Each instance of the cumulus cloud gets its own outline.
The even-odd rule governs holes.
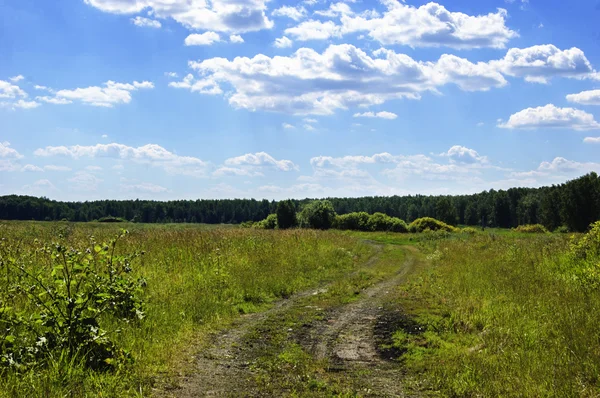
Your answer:
[[[187,89],[193,92],[198,92],[202,94],[206,94],[215,95],[223,93],[217,82],[209,78],[208,79],[204,78],[197,79],[191,74],[187,74],[182,81],[178,82],[173,82],[169,83],[170,87],[182,89]]]
[[[238,35],[230,35],[230,42],[233,43],[244,43],[244,40],[242,36]]]
[[[18,76],[11,77],[10,80],[11,81],[15,83],[25,79],[23,75],[16,75]]]
[[[192,1],[182,0],[84,0],[84,2],[104,12],[120,14],[137,14],[148,10],[154,18],[161,19],[171,18],[190,30],[206,30],[230,33],[240,33],[273,28],[273,22],[269,20],[265,13],[268,0],[250,0],[246,1],[232,0]]]
[[[217,93],[222,85],[229,85],[234,91],[227,95],[230,104],[238,108],[284,112],[301,115],[316,114],[332,114],[337,109],[346,109],[352,106],[365,106],[382,104],[388,100],[402,98],[419,99],[422,92],[436,92],[438,88],[447,84],[454,84],[466,91],[485,90],[506,85],[506,79],[486,63],[472,63],[454,56],[443,56],[436,62],[419,62],[406,55],[383,49],[375,51],[372,56],[350,44],[330,45],[322,54],[310,48],[301,48],[291,55],[270,57],[260,54],[252,58],[240,57],[230,60],[223,58],[213,58],[200,61],[191,61],[188,65],[202,77],[196,81],[192,76],[181,84],[171,86],[200,91],[193,84],[211,88],[210,94]]]
[[[45,170],[37,166],[31,164],[27,164],[22,167],[21,171],[26,172],[42,172]]]
[[[158,29],[162,27],[162,25],[160,21],[154,20],[147,18],[139,16],[135,16],[137,17],[130,19],[133,24],[140,27],[146,27]]]
[[[279,17],[285,17],[290,18],[296,21],[298,21],[306,17],[307,12],[305,8],[301,6],[291,7],[293,6],[282,6],[271,13],[272,16]]]
[[[442,153],[441,156],[445,156],[449,158],[452,163],[459,163],[472,164],[479,163],[483,164],[488,163],[487,157],[479,155],[479,153],[473,149],[458,145],[455,145],[446,152]]]
[[[593,115],[577,109],[571,108],[559,108],[552,104],[535,108],[528,108],[511,115],[508,121],[499,123],[498,127],[510,129],[527,129],[554,128],[578,130],[585,130],[600,129],[600,124],[595,120]]]
[[[297,170],[300,168],[289,160],[277,160],[270,155],[264,152],[259,152],[254,154],[249,153],[244,155],[225,160],[224,164],[227,166],[242,166],[265,167],[269,167],[281,171],[287,172]]]
[[[19,159],[23,158],[23,154],[22,156],[18,151],[13,148],[12,148],[10,143],[5,141],[6,142],[0,142],[0,158]]]
[[[288,123],[283,123],[282,126],[284,129],[295,129],[295,126],[292,125]]]
[[[209,164],[195,157],[183,156],[178,155],[156,144],[149,144],[139,147],[132,147],[122,144],[113,143],[109,144],[99,144],[91,146],[49,146],[44,148],[40,148],[34,151],[34,155],[40,157],[63,156],[70,157],[76,159],[84,157],[95,158],[109,158],[126,160],[130,160],[137,163],[148,164],[154,166],[163,168],[167,173],[195,176],[203,176],[206,174]]]
[[[280,48],[288,48],[292,46],[293,42],[288,38],[284,36],[280,38],[276,38],[273,44],[275,47]]]
[[[584,139],[584,143],[596,144],[600,144],[600,137],[585,137]]]
[[[597,74],[586,57],[583,51],[575,47],[565,50],[561,50],[553,45],[538,45],[522,49],[514,48],[510,49],[504,58],[500,60],[490,63],[505,75],[524,78],[526,81],[538,83],[546,83],[551,79],[555,77],[574,78],[582,79],[589,78],[596,78]]]
[[[376,118],[381,118],[385,119],[392,120],[397,118],[397,115],[391,112],[383,111],[375,113],[373,112],[356,113],[352,116],[355,118],[359,117]]]
[[[23,97],[27,97],[27,94],[21,88],[6,81],[0,80],[0,98],[10,98]]]
[[[112,81],[107,81],[103,87],[97,86],[92,86],[85,88],[78,88],[70,90],[66,89],[57,91],[53,96],[36,97],[37,100],[53,104],[63,105],[78,102],[82,104],[101,107],[113,107],[114,105],[130,103],[132,98],[132,92],[141,89],[150,89],[154,88],[154,83],[147,81],[128,83],[120,83]]]
[[[443,6],[433,2],[417,7],[401,3],[396,0],[387,0],[383,2],[387,9],[381,16],[374,12],[354,16],[349,6],[343,3],[332,4],[327,11],[318,11],[321,16],[340,16],[340,22],[308,20],[284,31],[298,40],[326,40],[352,33],[365,32],[373,39],[385,45],[406,45],[414,47],[449,47],[460,49],[485,48],[504,48],[509,40],[519,35],[506,26],[507,11],[499,8],[495,13],[475,16],[449,11]]]
[[[214,32],[210,31],[200,34],[191,34],[186,37],[184,42],[186,46],[209,46],[217,42],[221,41],[220,35]]]
[[[590,90],[588,91],[584,91],[577,94],[570,94],[566,96],[567,101],[587,105],[600,105],[600,90]]]

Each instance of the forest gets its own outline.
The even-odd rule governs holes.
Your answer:
[[[441,196],[426,196],[422,195],[406,196],[346,198],[328,198],[338,215],[355,212],[382,213],[410,222],[420,217],[432,217],[452,225],[467,225],[478,226],[484,224],[490,227],[509,228],[527,224],[542,224],[551,231],[563,226],[572,232],[585,232],[589,225],[600,218],[600,177],[594,172],[559,185],[537,188],[513,188],[506,190],[491,190],[471,195]],[[109,200],[78,202],[64,202],[28,196],[9,195],[0,197],[0,218],[5,220],[72,221],[82,222],[100,220],[107,217],[114,217],[134,222],[149,223],[176,223],[237,224],[249,221],[259,221],[276,212],[277,205],[276,201],[248,199],[152,201],[146,200]],[[313,199],[292,200],[298,211]]]

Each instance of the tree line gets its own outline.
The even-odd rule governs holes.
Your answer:
[[[327,198],[338,215],[356,212],[365,212],[371,214],[378,212],[410,222],[423,217],[432,217],[451,225],[485,225],[491,227],[509,228],[527,224],[541,224],[551,230],[563,226],[572,231],[585,231],[591,223],[600,219],[600,177],[593,172],[562,184],[539,188],[513,188],[506,190],[491,190],[471,195],[441,196],[429,196],[421,195],[384,197],[380,196],[356,198]],[[45,220],[92,221],[112,216],[135,222],[154,223],[231,223],[236,224],[249,221],[259,222],[277,211],[277,201],[247,199],[158,201],[140,200],[109,200],[78,202],[64,202],[28,196],[9,195],[0,197],[0,219],[11,220]],[[291,200],[296,209],[300,210],[313,199]]]

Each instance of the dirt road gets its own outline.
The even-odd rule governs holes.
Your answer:
[[[403,374],[401,364],[396,360],[399,354],[389,347],[392,334],[400,328],[407,326],[401,310],[391,304],[391,295],[413,269],[415,261],[415,249],[411,247],[386,247],[374,244],[378,251],[367,263],[341,281],[337,281],[326,286],[298,294],[277,303],[267,311],[244,316],[228,329],[214,334],[209,345],[202,348],[189,375],[180,379],[176,388],[157,395],[173,397],[211,397],[324,396],[356,396],[401,397],[414,395],[406,392],[402,384]],[[402,250],[404,254],[400,263],[388,254]]]

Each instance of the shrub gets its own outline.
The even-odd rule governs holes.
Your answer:
[[[440,230],[448,232],[456,232],[457,229],[445,223],[430,217],[425,217],[414,220],[408,227],[408,230],[412,233],[418,233],[423,232],[427,230],[435,231]]]
[[[98,222],[107,223],[116,223],[127,222],[127,220],[123,219],[124,218],[109,216],[105,216],[107,217],[103,217],[97,220]]]
[[[369,229],[368,222],[370,217],[368,213],[364,212],[355,212],[352,213],[336,216],[334,227],[341,230],[347,230],[368,231]]]
[[[277,215],[275,214],[270,214],[267,218],[261,221],[254,224],[253,227],[259,229],[276,229],[277,227]]]
[[[392,218],[392,225],[391,230],[392,232],[401,233],[407,233],[408,231],[408,227],[405,221],[401,219],[397,218],[393,217],[395,218]]]
[[[560,227],[556,228],[554,232],[559,233],[569,233],[570,231],[568,227],[563,225],[564,226],[558,226]]]
[[[475,228],[471,227],[465,227],[460,230],[460,232],[466,234],[473,235],[477,234],[477,230]]]
[[[528,233],[548,233],[548,231],[543,225],[539,224],[532,224],[528,225],[522,225],[517,227],[513,229],[515,232]]]
[[[325,230],[331,228],[335,220],[336,214],[332,204],[328,200],[312,201],[304,206],[298,217],[300,226],[306,228],[320,229]]]
[[[91,238],[91,247],[81,250],[66,247],[62,242],[39,247],[36,256],[47,257],[51,263],[51,273],[47,273],[44,267],[15,262],[10,255],[2,260],[7,276],[7,294],[0,298],[0,331],[0,361],[0,365],[10,367],[18,371],[47,365],[53,357],[66,355],[72,360],[81,360],[89,368],[96,370],[108,370],[129,359],[128,353],[118,348],[112,338],[116,332],[104,330],[105,321],[130,321],[143,318],[141,293],[146,281],[142,279],[134,280],[131,276],[131,261],[140,255],[124,256],[115,255],[116,242],[128,232],[124,232],[107,244],[98,244]],[[3,242],[2,252],[7,253],[11,248],[5,247]]]
[[[241,223],[240,222],[240,227],[243,228],[252,228],[256,223],[253,221],[245,221]]]

